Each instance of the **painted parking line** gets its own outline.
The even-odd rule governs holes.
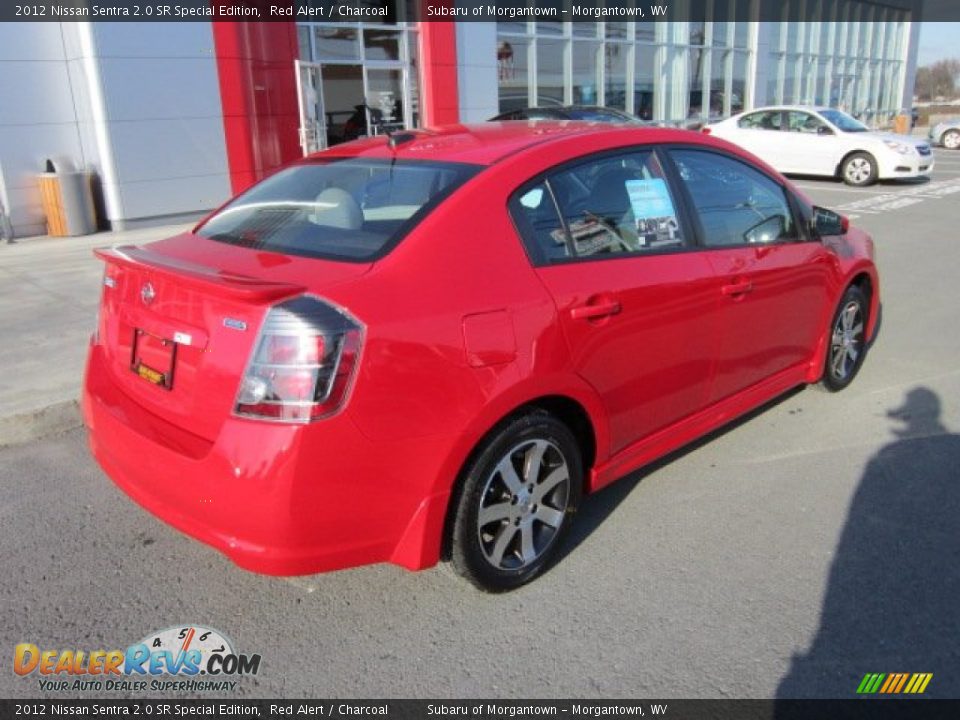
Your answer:
[[[905,208],[930,200],[937,200],[960,193],[960,178],[945,180],[937,180],[917,187],[916,191],[906,188],[900,191],[884,193],[867,197],[863,199],[844,203],[834,208],[839,212],[845,214],[854,219],[861,214],[877,214]]]
[[[866,195],[886,195],[894,191],[888,189],[868,190],[868,189],[844,187],[845,186],[817,185],[804,184],[798,183],[794,183],[795,186],[804,189],[815,190],[827,192],[841,192]]]

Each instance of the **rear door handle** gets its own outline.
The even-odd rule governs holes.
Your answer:
[[[621,305],[619,301],[612,300],[582,305],[571,309],[570,314],[573,319],[596,319],[611,316],[617,314],[621,311]]]
[[[721,287],[721,293],[726,296],[739,296],[751,292],[753,288],[752,282],[747,281],[740,281],[729,284],[723,285]]]

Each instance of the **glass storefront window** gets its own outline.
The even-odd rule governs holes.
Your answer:
[[[749,43],[750,27],[750,22],[736,22],[734,25],[734,46],[738,48],[747,48]]]
[[[711,73],[709,98],[705,100],[706,116],[711,119],[717,119],[729,113],[729,108],[732,103],[729,96],[732,92],[730,85],[733,54],[730,50],[714,50],[711,54]]]
[[[709,97],[704,97],[706,66],[710,52],[701,49],[691,48],[688,57],[689,81],[689,97],[687,117],[692,118],[706,117],[707,109],[709,105]]]
[[[346,60],[359,61],[361,57],[361,53],[357,29],[341,27],[320,26],[315,29],[315,47],[317,55],[317,60],[326,61],[342,61]]]
[[[614,39],[627,39],[627,23],[623,22],[607,22],[605,25],[605,33],[607,38]]]
[[[830,101],[829,93],[830,81],[829,63],[825,58],[821,58],[818,63],[817,76],[817,88],[815,98],[816,104],[821,105],[828,104]]]
[[[595,38],[598,36],[599,28],[599,24],[595,21],[579,21],[571,24],[574,37],[584,37]]]
[[[784,65],[784,72],[783,95],[781,102],[786,103],[795,103],[797,92],[797,72],[799,60],[797,56],[787,56]]]
[[[655,107],[654,102],[656,62],[657,47],[650,45],[638,44],[635,49],[635,61],[633,99],[633,113],[644,120],[653,120]]]
[[[577,41],[573,43],[573,76],[572,81],[573,103],[580,105],[595,105],[599,103],[598,90],[602,64],[598,53],[600,45],[594,42]]]
[[[564,83],[565,76],[564,67],[564,41],[546,40],[537,40],[537,106],[556,106],[565,104]]]
[[[397,69],[381,69],[367,68],[367,88],[366,101],[371,124],[374,134],[378,134],[404,128],[403,97],[403,84],[402,71]]]
[[[783,77],[783,64],[784,60],[783,56],[777,53],[772,53],[769,55],[768,66],[769,70],[768,74],[767,95],[767,104],[780,104],[784,102],[783,93],[781,85]]]
[[[366,60],[400,60],[399,46],[400,42],[400,36],[398,32],[386,30],[364,30],[364,55]]]
[[[420,118],[420,104],[419,81],[420,74],[419,47],[418,37],[417,33],[412,32],[408,34],[407,43],[409,58],[409,67],[410,89],[409,93],[410,119],[409,127],[420,127],[421,123]]]
[[[564,26],[562,22],[554,21],[542,21],[536,23],[536,30],[538,34],[545,35],[563,35],[564,30]]]
[[[699,22],[692,21],[688,23],[689,27],[689,45],[703,45],[705,42],[705,29],[706,23],[701,21]]]
[[[627,93],[626,75],[629,46],[625,43],[607,43],[604,48],[604,106],[626,110]]]
[[[725,22],[714,22],[712,26],[712,37],[711,44],[715,47],[727,47],[729,39],[728,35],[729,23]]]
[[[528,66],[529,46],[528,41],[518,38],[499,38],[497,49],[497,61],[499,108],[501,113],[524,108],[530,105],[529,98],[529,70]]]
[[[298,42],[298,56],[301,61],[309,61],[311,57],[310,38],[310,32],[308,27],[304,26],[297,26]]]
[[[747,74],[749,57],[748,53],[744,52],[735,52],[733,55],[730,101],[730,105],[729,109],[725,109],[724,115],[736,114],[742,112],[746,107]]]
[[[650,23],[637,23],[635,26],[635,36],[637,41],[648,42],[655,42],[657,39],[657,26]]]
[[[497,24],[497,30],[498,34],[504,33],[517,34],[524,34],[527,30],[527,23],[520,21],[499,21]]]

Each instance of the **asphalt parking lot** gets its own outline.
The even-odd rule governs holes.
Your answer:
[[[260,674],[242,679],[232,696],[343,697],[851,697],[867,672],[932,672],[927,696],[960,697],[960,531],[960,334],[956,316],[960,303],[960,155],[937,149],[937,168],[929,182],[887,183],[863,190],[812,178],[795,181],[818,203],[849,215],[876,238],[883,297],[882,330],[857,381],[839,396],[806,388],[586,501],[558,566],[531,585],[506,596],[482,595],[441,568],[415,574],[386,565],[286,580],[253,575],[161,523],[122,495],[89,458],[81,430],[0,451],[1,650],[9,654],[20,641],[58,649],[122,649],[153,631],[185,623],[221,629],[241,652],[262,654]],[[0,673],[0,697],[53,697],[39,690],[36,677],[18,678],[8,668]]]

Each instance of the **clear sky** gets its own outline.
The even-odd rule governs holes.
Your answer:
[[[960,22],[924,22],[920,31],[918,58],[918,66],[924,66],[945,58],[960,58]]]

